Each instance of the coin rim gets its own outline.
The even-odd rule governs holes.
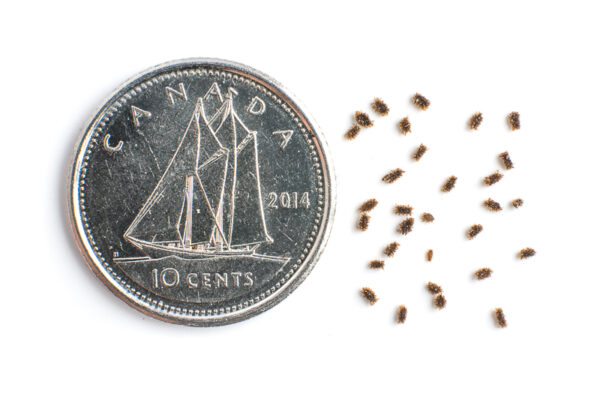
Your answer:
[[[331,232],[335,213],[336,199],[336,179],[330,150],[319,126],[306,109],[287,88],[271,77],[246,65],[226,60],[213,58],[187,58],[163,63],[147,69],[128,79],[104,99],[92,115],[79,135],[69,168],[68,207],[69,219],[78,246],[88,265],[94,273],[115,295],[128,304],[147,315],[164,321],[192,326],[213,326],[226,325],[247,319],[271,308],[283,300],[301,284],[311,272],[325,248]],[[242,309],[227,313],[207,316],[180,314],[164,308],[153,308],[138,298],[118,282],[105,268],[95,253],[84,230],[79,207],[79,177],[84,156],[95,127],[112,103],[132,87],[155,75],[187,68],[201,68],[203,67],[224,68],[255,77],[275,90],[304,122],[318,140],[322,154],[322,164],[326,197],[323,209],[327,211],[323,218],[319,233],[310,252],[293,276],[288,280],[275,292],[265,299]]]

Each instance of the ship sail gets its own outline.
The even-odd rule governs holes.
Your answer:
[[[226,173],[226,181],[221,205],[222,213],[222,226],[225,237],[230,246],[243,246],[272,241],[267,231],[262,203],[257,152],[256,132],[248,129],[238,116],[233,106],[233,93],[229,91],[222,106],[211,119],[216,137],[223,146],[231,151]],[[212,231],[218,241],[217,231]]]
[[[123,236],[131,243],[150,255],[175,255],[194,258],[210,256],[214,254],[224,255],[228,252],[253,251],[263,242],[273,242],[267,231],[262,203],[258,166],[256,132],[248,130],[233,108],[233,91],[230,91],[222,105],[208,121],[205,115],[202,98],[200,98],[177,148],[159,182]]]

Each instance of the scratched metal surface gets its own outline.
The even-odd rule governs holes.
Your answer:
[[[334,176],[325,142],[317,126],[283,87],[272,79],[246,66],[221,60],[190,59],[160,65],[133,78],[117,89],[101,107],[83,132],[76,148],[71,175],[70,206],[74,231],[81,249],[92,269],[115,294],[143,312],[166,321],[201,326],[232,323],[262,312],[279,302],[304,280],[315,264],[327,240],[334,211]]]

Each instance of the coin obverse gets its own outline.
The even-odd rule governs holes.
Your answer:
[[[69,200],[73,228],[81,250],[95,274],[119,297],[142,312],[165,321],[198,326],[224,325],[245,319],[276,305],[304,280],[315,264],[327,241],[335,206],[334,178],[324,138],[314,122],[279,83],[259,72],[237,63],[210,59],[190,59],[163,64],[144,72],[125,83],[105,101],[83,132],[76,148],[70,179]]]

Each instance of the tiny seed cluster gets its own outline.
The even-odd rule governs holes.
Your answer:
[[[401,204],[393,207],[393,214],[404,217],[396,227],[396,232],[403,236],[407,235],[412,232],[415,226],[415,218],[412,217],[414,209],[412,205]],[[356,111],[352,125],[344,135],[346,139],[351,140],[356,139],[361,131],[373,126],[374,122],[366,112]],[[378,201],[372,197],[359,206],[359,219],[356,227],[362,231],[367,231],[371,217],[369,213],[378,205]],[[447,300],[441,285],[429,281],[425,286],[427,291],[431,294],[433,307],[440,310],[446,308]],[[389,115],[390,109],[381,98],[375,98],[370,105],[375,116],[382,117]],[[414,106],[420,110],[425,111],[430,107],[431,101],[419,93],[415,93],[411,99]],[[381,178],[384,183],[391,184],[399,180],[405,173],[404,169],[396,168],[391,170]],[[468,120],[468,128],[476,132],[481,126],[484,120],[482,112],[474,112]],[[413,127],[409,116],[405,116],[398,121],[397,126],[400,133],[405,136],[412,132]],[[497,155],[504,170],[509,171],[515,167],[508,150]],[[479,281],[492,278],[493,272],[492,268],[482,267],[473,272],[473,278]],[[497,171],[484,177],[482,182],[486,186],[493,186],[505,177],[503,173]],[[448,193],[455,189],[458,178],[454,175],[449,175],[441,186],[441,192]],[[520,129],[520,113],[512,112],[507,115],[507,121],[509,128],[513,131]],[[400,243],[392,241],[383,248],[383,255],[387,258],[393,258],[400,247]],[[361,296],[372,306],[379,300],[372,289],[365,287],[360,290]],[[508,325],[502,308],[496,308],[492,313],[497,326],[504,328]],[[503,210],[502,204],[491,198],[483,201],[483,205],[488,211],[496,213]],[[473,241],[483,230],[483,226],[479,224],[473,224],[466,230],[466,238]],[[407,308],[405,304],[400,304],[396,310],[396,321],[400,324],[404,324],[407,319]],[[412,159],[417,162],[421,160],[429,149],[425,144],[421,143],[412,154]],[[386,262],[380,258],[369,261],[368,268],[376,270],[383,270]],[[520,250],[518,256],[521,260],[533,257],[536,253],[534,249],[528,247]],[[423,223],[432,223],[436,218],[429,212],[422,212],[419,219]],[[524,202],[520,197],[508,202],[515,209],[522,207]],[[425,253],[425,261],[432,262],[434,253],[433,249],[427,249]]]
[[[360,111],[356,111],[354,114],[353,123],[344,135],[345,139],[349,140],[353,140],[357,138],[361,132],[361,128],[370,128],[375,124],[367,112]],[[384,101],[380,98],[375,98],[371,104],[371,109],[379,116],[384,116],[388,115],[390,109]]]

